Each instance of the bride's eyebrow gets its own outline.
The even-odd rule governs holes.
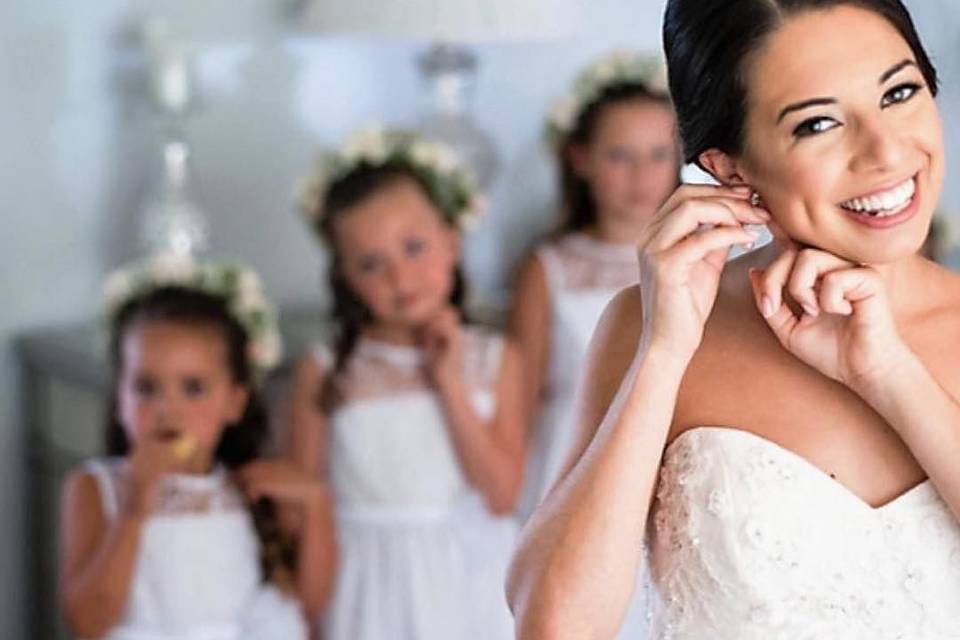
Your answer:
[[[818,97],[791,104],[784,108],[780,113],[777,119],[778,126],[786,116],[793,112],[803,110],[815,106],[821,106],[835,104],[838,102],[835,98],[823,97]]]
[[[882,85],[892,77],[904,69],[912,66],[916,68],[918,66],[913,60],[905,59],[894,65],[880,76],[878,84]]]
[[[777,121],[779,125],[787,114],[815,106],[820,106],[836,104],[836,99],[827,97],[817,97],[788,105],[780,112]],[[908,67],[918,67],[914,60],[904,59],[893,66],[881,74],[878,84],[882,85],[898,73]]]

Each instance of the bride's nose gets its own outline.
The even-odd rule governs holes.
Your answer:
[[[905,141],[897,126],[889,122],[885,122],[882,116],[861,121],[856,128],[856,141],[852,163],[852,169],[859,171],[878,172],[893,171],[897,169],[906,157],[905,150]]]

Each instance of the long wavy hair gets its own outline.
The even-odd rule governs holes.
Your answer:
[[[643,82],[622,82],[610,85],[580,112],[572,129],[558,149],[556,158],[561,192],[560,220],[554,232],[557,236],[590,228],[597,223],[598,211],[589,183],[576,171],[570,159],[571,149],[577,146],[589,146],[605,113],[612,107],[639,101],[648,101],[672,110],[672,106],[668,96],[650,90]],[[677,168],[677,184],[680,180],[680,164]]]
[[[132,448],[125,431],[117,416],[117,390],[123,367],[123,342],[126,335],[136,327],[151,323],[172,323],[205,328],[214,328],[220,333],[227,348],[227,364],[234,383],[248,388],[249,398],[242,416],[238,422],[225,426],[213,457],[231,471],[259,457],[269,434],[268,414],[256,391],[252,367],[248,357],[249,334],[229,312],[226,299],[181,286],[169,286],[155,289],[131,300],[116,312],[111,322],[110,355],[114,379],[110,398],[105,437],[106,450],[109,455],[126,456]],[[263,579],[287,588],[291,587],[292,572],[296,562],[294,542],[281,532],[274,503],[266,498],[249,504],[260,545],[260,562]]]
[[[402,181],[413,181],[430,200],[429,192],[413,172],[397,166],[374,166],[363,164],[331,184],[325,195],[323,212],[315,229],[330,250],[331,263],[328,273],[328,284],[333,300],[331,311],[334,359],[333,370],[326,375],[324,387],[320,392],[319,403],[328,412],[340,400],[337,385],[365,327],[374,320],[367,306],[350,286],[343,272],[343,258],[337,242],[336,229],[337,222],[354,208],[377,193]],[[467,319],[466,306],[466,286],[462,268],[457,264],[454,274],[454,284],[448,301],[459,311],[462,318]],[[446,217],[441,216],[446,225],[453,225]]]

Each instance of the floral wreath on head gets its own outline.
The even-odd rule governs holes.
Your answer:
[[[314,171],[299,182],[297,189],[297,200],[302,213],[315,229],[320,227],[325,211],[325,201],[330,188],[335,183],[361,167],[395,167],[409,171],[422,183],[432,201],[449,221],[462,230],[475,229],[486,206],[473,173],[447,144],[427,139],[411,131],[389,130],[379,125],[371,125],[350,135],[341,148],[322,154]]]
[[[555,102],[547,117],[545,136],[551,148],[560,149],[576,126],[580,117],[608,88],[618,85],[636,84],[642,86],[651,94],[669,99],[669,90],[666,65],[660,56],[625,50],[617,50],[595,61],[577,75],[571,92]]]
[[[230,314],[246,331],[248,338],[248,357],[255,374],[259,380],[280,362],[282,355],[282,341],[278,326],[278,316],[275,308],[265,296],[261,280],[255,271],[239,263],[205,261],[199,262],[189,255],[169,253],[160,253],[142,262],[120,268],[109,275],[104,283],[103,292],[107,312],[111,318],[131,301],[163,287],[182,287],[224,299]]]

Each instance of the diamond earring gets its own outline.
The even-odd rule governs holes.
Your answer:
[[[762,201],[760,196],[757,191],[751,191],[749,199],[751,206],[756,207],[760,207]]]

